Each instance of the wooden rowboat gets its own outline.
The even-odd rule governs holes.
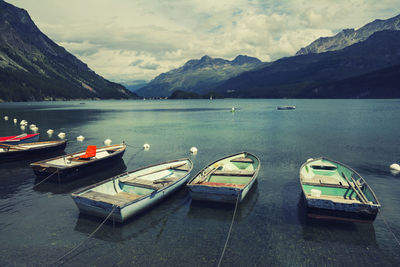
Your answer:
[[[18,158],[22,158],[26,156],[42,154],[57,151],[61,151],[65,149],[67,142],[66,140],[61,140],[57,141],[49,141],[29,143],[14,145],[0,143],[0,160],[6,160]]]
[[[113,160],[120,159],[123,155],[126,148],[126,144],[118,144],[114,145],[101,147],[95,147],[94,154],[87,157],[89,151],[82,151],[52,158],[32,163],[30,165],[34,172],[39,177],[47,177],[52,174],[57,173],[53,176],[56,177],[66,179],[66,178],[71,179],[81,176],[100,168],[107,167],[109,162]],[[93,145],[88,147],[94,147]]]
[[[342,163],[321,157],[316,159],[310,159],[301,166],[300,171],[300,182],[307,206],[308,217],[323,219],[346,220],[353,221],[372,222],[376,217],[381,206],[374,193],[367,183],[356,171]]]
[[[228,156],[213,162],[202,170],[187,184],[191,197],[195,200],[220,202],[229,203],[235,203],[243,200],[255,181],[260,168],[260,160],[254,155],[247,152],[243,152]]]
[[[188,159],[180,159],[149,166],[115,176],[107,180],[87,187],[77,191],[71,195],[81,213],[85,213],[100,217],[105,218],[112,212],[112,214],[108,219],[121,222],[141,212],[165,198],[186,183],[194,164]]]
[[[13,145],[32,142],[37,142],[39,139],[39,133],[33,134],[27,134],[25,133],[20,135],[14,136],[0,137],[0,143],[7,144],[13,144]]]

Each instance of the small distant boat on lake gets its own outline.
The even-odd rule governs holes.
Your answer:
[[[227,156],[211,163],[197,174],[187,185],[191,196],[194,200],[230,203],[234,204],[238,201],[242,201],[245,197],[255,181],[260,168],[260,160],[254,155],[248,152],[242,152],[234,155]]]
[[[121,158],[126,150],[126,144],[117,144],[115,145],[99,147],[93,146],[88,146],[87,150],[52,158],[32,163],[30,165],[34,172],[39,177],[47,177],[52,174],[57,173],[56,177],[63,178],[67,177],[71,179],[90,172],[96,168],[106,167],[109,163],[111,161]]]
[[[105,218],[113,211],[112,215],[108,219],[121,222],[141,212],[165,198],[186,183],[193,167],[191,159],[182,159],[165,162],[149,166],[125,173],[119,175],[102,182],[81,189],[71,195],[80,212],[90,214],[96,216]]]
[[[64,150],[66,146],[67,142],[66,140],[61,140],[59,141],[46,141],[42,142],[26,143],[14,145],[0,143],[0,160],[5,160],[18,158],[22,158],[26,156],[43,154],[45,153]]]
[[[313,218],[324,219],[347,220],[354,221],[371,222],[375,219],[381,206],[372,190],[362,177],[355,171],[349,167],[336,161],[321,157],[316,159],[310,159],[301,166],[300,171],[300,182],[307,206],[308,215]]]
[[[279,106],[278,105],[277,110],[292,110],[296,109],[296,106],[292,105],[294,106]]]
[[[31,134],[27,134],[25,133],[20,135],[14,136],[0,137],[0,143],[7,144],[13,144],[13,145],[32,142],[37,142],[39,139],[39,133]]]

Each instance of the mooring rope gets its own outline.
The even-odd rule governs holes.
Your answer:
[[[221,265],[224,254],[229,240],[233,225],[237,209],[239,201],[240,195],[241,195],[239,191],[237,197],[234,211],[230,227],[224,247],[218,264],[218,267]]]
[[[105,223],[113,213],[117,206],[113,205],[113,207],[111,211],[108,215],[103,221],[89,236],[76,246],[70,250],[65,254],[61,257],[59,258],[50,265],[55,265],[55,264],[63,259],[69,255],[78,248],[82,245],[94,235]]]
[[[386,220],[381,211],[380,210],[380,214],[385,224],[387,229],[393,236],[398,245],[400,246],[400,242],[398,238],[397,238],[395,234],[390,227]]]
[[[35,187],[41,184],[50,178],[55,174],[58,173],[58,168],[57,170],[41,181],[33,186],[34,187]]]

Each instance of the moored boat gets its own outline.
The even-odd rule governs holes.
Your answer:
[[[64,150],[66,146],[67,142],[66,140],[60,140],[58,141],[46,141],[42,142],[26,143],[15,145],[6,144],[0,143],[0,160],[5,160],[18,158],[22,158],[26,156],[35,155]]]
[[[118,222],[122,222],[131,217],[141,212],[165,198],[186,183],[193,166],[191,159],[182,159],[165,162],[149,166],[115,176],[107,180],[81,189],[71,195],[81,213],[85,213],[104,218],[109,217],[110,220],[114,220]]]
[[[336,161],[321,157],[316,159],[310,159],[301,166],[300,171],[300,182],[306,202],[308,215],[313,218],[356,221],[367,222],[372,222],[376,217],[381,206],[373,191],[361,176],[354,170],[350,167]]]
[[[53,176],[64,179],[72,179],[86,174],[96,169],[107,167],[109,162],[122,157],[126,148],[126,144],[117,144],[115,145],[99,147],[93,146],[88,146],[88,150],[60,156],[36,162],[30,164],[30,165],[34,172],[39,177],[47,177],[50,175],[57,174]]]
[[[14,136],[0,137],[0,143],[7,144],[13,144],[13,145],[25,143],[36,142],[39,140],[39,133],[31,134],[27,134],[25,133],[20,135]]]
[[[191,196],[194,200],[230,203],[235,203],[243,200],[252,186],[256,179],[260,168],[260,160],[254,155],[248,152],[243,152],[233,155],[227,156],[211,163],[198,173],[187,185]]]
[[[296,106],[279,106],[278,105],[277,110],[292,110],[296,109]]]

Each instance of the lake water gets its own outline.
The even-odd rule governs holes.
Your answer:
[[[65,132],[69,142],[66,149],[67,153],[85,149],[87,145],[101,145],[108,137],[114,144],[125,141],[129,146],[122,160],[85,178],[67,183],[48,182],[35,186],[38,182],[29,166],[36,158],[15,162],[0,163],[0,266],[52,265],[55,261],[88,237],[103,220],[98,218],[81,215],[69,194],[79,188],[128,170],[173,159],[188,157],[194,161],[192,176],[209,163],[226,155],[242,151],[252,152],[260,158],[261,166],[258,181],[238,208],[227,248],[221,266],[400,266],[400,247],[386,225],[400,238],[400,176],[390,173],[389,165],[400,160],[400,100],[245,100],[227,99],[222,100],[98,101],[72,102],[0,103],[0,136],[21,134],[20,125],[14,126],[12,118],[24,119],[39,126],[42,140],[55,140],[60,131]],[[67,266],[216,266],[220,258],[233,216],[234,206],[193,202],[184,188],[152,209],[120,225],[108,222],[78,249],[58,263]],[[301,191],[298,177],[300,165],[310,157],[326,156],[351,166],[362,175],[374,191],[382,205],[381,212],[373,224],[316,222],[307,220],[301,200]],[[277,105],[296,105],[296,111],[276,111]],[[191,146],[198,147],[197,156],[189,153]],[[146,142],[152,146],[148,152],[141,149]],[[75,141],[78,135],[86,136],[84,142]],[[52,138],[46,132],[50,128],[56,131]],[[3,119],[4,115],[10,116],[8,122]],[[230,112],[233,106],[237,112]]]

